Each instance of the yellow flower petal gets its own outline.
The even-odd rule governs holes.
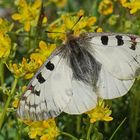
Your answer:
[[[16,20],[20,20],[22,18],[20,14],[15,13],[15,14],[12,15],[12,19]]]
[[[91,26],[97,21],[96,17],[90,17],[87,22],[88,27],[89,26]]]
[[[24,27],[25,31],[28,31],[26,32],[30,31],[30,21],[28,21],[26,22]]]
[[[31,79],[34,75],[34,73],[27,73],[26,75],[25,73],[24,79]]]
[[[42,23],[45,24],[47,23],[47,17],[44,17]]]
[[[96,107],[97,108],[92,109],[92,110],[87,112],[86,115],[87,113],[90,119],[90,122],[93,123],[95,123],[97,121],[111,121],[114,119],[110,116],[111,114],[111,110],[106,106],[105,105],[105,104],[101,98],[100,100],[99,98],[98,103]]]
[[[5,58],[9,56],[11,48],[11,40],[8,35],[4,34],[0,34],[0,58]]]
[[[99,9],[98,10],[101,14],[106,15],[111,14],[113,11],[113,2],[110,0],[104,0],[100,2]]]
[[[41,6],[42,1],[40,0],[35,0],[35,1],[32,6],[34,9],[40,8]]]
[[[45,42],[44,41],[40,41],[39,44],[40,49],[44,50],[45,48],[46,50],[47,46]]]
[[[41,140],[49,140],[49,135],[47,134],[43,135],[42,135],[40,139]]]
[[[19,99],[17,98],[16,97],[12,103],[12,106],[15,108],[17,108],[19,103]]]
[[[19,5],[22,7],[27,7],[27,3],[26,0],[19,0]]]
[[[96,32],[103,32],[102,28],[98,27],[100,28],[97,28]]]
[[[35,129],[31,130],[29,133],[29,137],[32,139],[36,138],[36,137],[38,133],[39,132]]]
[[[84,13],[85,11],[81,9],[77,14],[79,17],[84,16]]]

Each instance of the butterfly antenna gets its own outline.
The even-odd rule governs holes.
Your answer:
[[[73,26],[72,25],[71,32],[73,30],[76,24],[80,21],[83,16],[80,16],[79,18]],[[66,32],[54,32],[46,30],[45,32],[48,33],[57,33],[66,34]]]
[[[52,31],[52,32],[47,30],[44,32],[49,33],[57,33],[66,34],[63,32],[56,32]]]
[[[71,30],[75,29],[74,28],[81,19],[83,16],[84,15],[80,16],[76,23],[72,26]]]

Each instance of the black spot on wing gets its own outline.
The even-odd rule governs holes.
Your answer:
[[[35,95],[40,96],[40,91],[35,90],[34,93]]]
[[[135,50],[136,48],[136,43],[132,43],[131,47],[130,48],[131,50]]]
[[[118,46],[120,46],[124,44],[124,42],[122,38],[122,36],[118,35],[116,35],[117,43]]]
[[[107,45],[108,43],[108,36],[101,36],[101,40],[103,45]]]
[[[40,72],[36,77],[37,78],[39,83],[44,83],[45,81],[45,80]]]
[[[54,70],[54,64],[49,61],[46,65],[46,68],[51,71]]]
[[[130,49],[135,50],[136,48],[136,43],[137,45],[136,38],[137,37],[130,36],[132,44],[131,45]]]

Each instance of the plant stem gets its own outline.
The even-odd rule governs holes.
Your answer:
[[[126,120],[126,116],[117,128],[112,135],[109,140],[113,140],[112,139],[116,133]]]
[[[93,127],[93,123],[90,123],[87,133],[87,135],[86,140],[90,140],[90,137],[91,131]]]
[[[31,28],[30,31],[28,33],[28,48],[31,49],[31,38],[30,40],[31,34]]]
[[[13,96],[17,83],[18,79],[16,78],[15,78],[12,86],[11,93],[10,93],[6,102],[2,113],[0,117],[0,129],[1,129],[4,121],[7,110],[7,109],[9,106],[11,100]]]
[[[61,132],[61,134],[69,137],[73,139],[71,140],[77,140],[79,139],[74,136],[66,132]]]
[[[2,61],[0,61],[0,84],[3,85],[4,83],[4,65]]]
[[[76,129],[77,134],[79,135],[81,130],[80,127],[81,129],[81,115],[80,115],[78,116],[77,116]]]

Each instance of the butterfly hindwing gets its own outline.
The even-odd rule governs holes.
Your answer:
[[[95,89],[93,89],[93,87],[81,81],[80,81],[73,79],[72,82],[72,89],[73,95],[70,101],[64,110],[64,112],[71,114],[80,114],[90,110],[96,106],[97,101],[97,97],[95,91],[94,93]]]
[[[100,74],[97,84],[97,88],[98,88],[97,92],[98,96],[104,99],[111,99],[123,96],[124,95],[129,91],[132,86],[134,82],[134,80],[120,80],[118,79],[107,71],[103,66],[100,72]]]
[[[71,90],[71,84],[72,72],[68,65],[66,63],[65,59],[60,55],[55,55],[44,64],[31,81],[28,86],[27,89],[23,95],[18,109],[18,114],[21,118],[25,119],[38,120],[43,120],[54,117],[58,116],[63,110],[71,99],[72,94],[70,94]]]

